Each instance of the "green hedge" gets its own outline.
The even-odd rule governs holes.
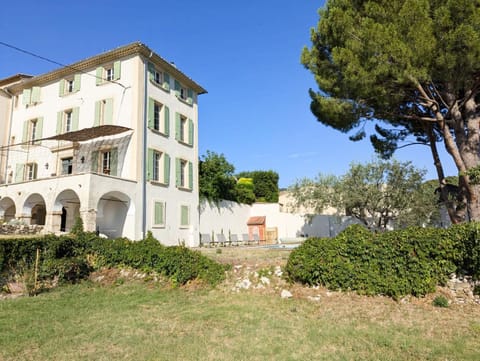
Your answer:
[[[445,283],[451,273],[463,269],[470,274],[475,270],[478,274],[478,237],[473,235],[478,229],[478,225],[470,224],[448,229],[414,228],[375,234],[358,225],[350,226],[334,238],[311,238],[291,253],[286,266],[287,277],[291,280],[311,285],[321,285],[331,289],[354,290],[360,293],[369,295],[382,294],[396,298],[408,294],[419,296],[434,291],[436,285]],[[472,253],[472,242],[476,245],[476,253]]]
[[[126,266],[149,272],[154,271],[166,276],[176,284],[182,284],[198,278],[212,285],[216,285],[225,278],[225,267],[198,252],[182,247],[167,247],[162,245],[150,235],[143,241],[132,241],[121,238],[112,240],[100,238],[91,233],[82,233],[75,236],[48,236],[24,239],[0,239],[0,277],[0,281],[4,282],[9,275],[33,272],[37,251],[39,249],[39,280],[45,280],[55,278],[62,282],[74,282],[86,277],[92,270],[102,267],[113,267]]]

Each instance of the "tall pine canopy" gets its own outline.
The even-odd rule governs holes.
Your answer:
[[[303,49],[302,64],[312,72],[319,87],[319,91],[310,90],[312,112],[320,122],[350,135],[350,140],[359,140],[365,137],[365,123],[375,123],[375,133],[370,135],[371,144],[382,157],[389,158],[397,148],[417,142],[429,146],[437,171],[441,196],[447,205],[452,221],[457,222],[467,219],[480,220],[480,140],[479,136],[480,114],[480,0],[328,0],[324,9],[320,10],[320,18],[317,28],[311,31],[312,47]],[[453,159],[460,175],[459,186],[454,195],[456,202],[446,202],[452,198],[451,186],[447,184],[437,149],[438,143],[443,143],[448,153]]]

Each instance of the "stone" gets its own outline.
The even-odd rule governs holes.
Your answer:
[[[260,278],[260,282],[264,285],[269,285],[270,283],[270,279],[267,277],[263,276]]]
[[[287,290],[283,289],[281,293],[281,298],[285,299],[286,298],[292,298],[293,296],[291,292]]]

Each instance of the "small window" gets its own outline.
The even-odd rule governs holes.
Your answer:
[[[94,126],[105,125],[112,124],[113,120],[113,99],[105,99],[95,102],[95,111]]]
[[[194,131],[193,120],[189,119],[183,115],[176,113],[176,140],[185,144],[192,146],[194,139]]]
[[[163,163],[163,153],[155,151],[153,154],[153,180],[156,181],[163,181],[164,178],[163,173],[163,167],[161,166]]]
[[[180,208],[180,227],[182,228],[186,228],[190,226],[190,211],[189,206],[185,205],[181,205]]]
[[[64,130],[64,132],[70,132],[72,129],[72,110],[69,110],[65,112]]]
[[[167,106],[160,103],[149,97],[148,122],[148,127],[151,129],[163,134],[168,137],[169,135],[170,120],[169,119],[169,109]]]
[[[108,64],[104,66],[96,68],[96,84],[99,85],[120,79],[121,66],[121,62],[117,61],[112,64]]]
[[[81,74],[76,74],[74,75],[61,80],[59,83],[59,96],[61,97],[70,94],[74,93],[80,90],[80,88]]]
[[[156,68],[154,64],[149,62],[148,66],[149,76],[150,81],[155,85],[161,88],[166,91],[170,91],[170,78],[168,74],[168,73],[162,71]]]
[[[188,190],[193,190],[193,163],[181,158],[176,158],[176,185],[179,189]]]
[[[104,151],[103,153],[102,151],[101,159],[102,165],[101,172],[104,174],[110,174],[111,170],[111,152],[109,151]]]
[[[61,160],[62,164],[62,173],[63,175],[72,174],[73,172],[73,157],[67,157],[69,158],[64,158]]]
[[[153,206],[154,207],[153,212],[153,226],[156,227],[165,227],[166,221],[165,223],[166,215],[166,207],[165,202],[158,201],[154,201]]]
[[[25,180],[33,180],[37,178],[37,164],[35,163],[29,163],[25,165],[27,166],[26,167]]]

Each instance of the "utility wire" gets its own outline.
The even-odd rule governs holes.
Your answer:
[[[10,44],[0,41],[0,45],[13,49],[20,52],[31,56],[59,66],[71,69],[77,72],[79,72],[95,78],[104,81],[116,84],[120,86],[125,89],[127,89],[127,87],[120,83],[116,81],[112,80],[108,80],[102,77],[97,76],[76,68],[69,65],[66,65],[51,59],[42,56],[29,51]]]

